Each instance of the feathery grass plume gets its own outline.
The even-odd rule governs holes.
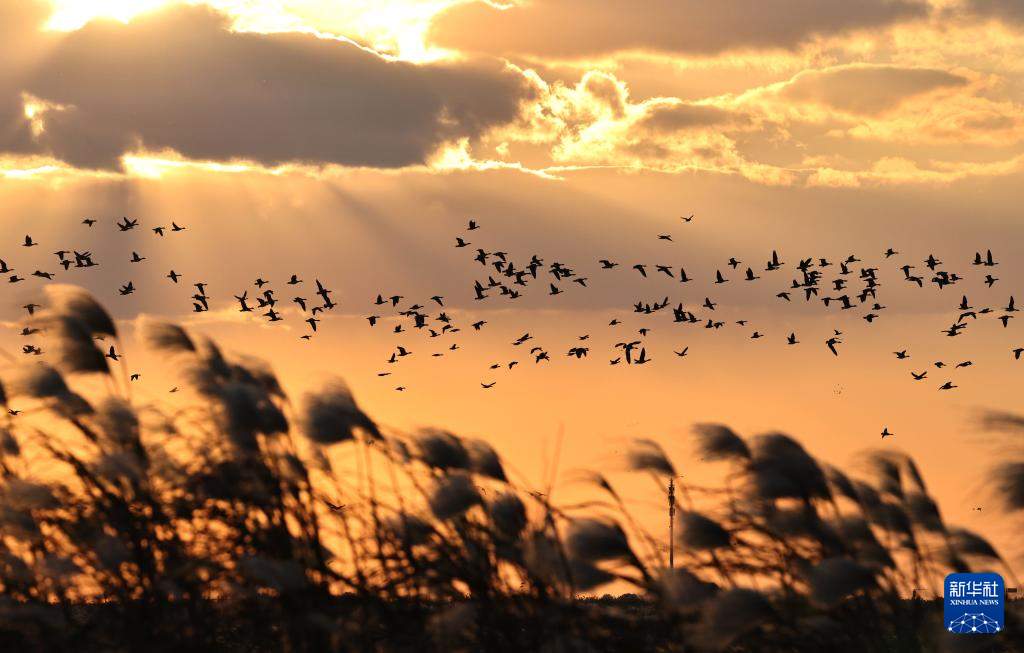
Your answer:
[[[566,576],[566,567],[561,547],[554,539],[541,531],[534,531],[524,536],[523,547],[523,563],[525,568],[534,579],[551,586],[567,585],[570,581]]]
[[[107,312],[88,291],[80,287],[62,284],[47,285],[44,291],[52,312],[58,315],[73,317],[85,325],[91,335],[102,335],[117,337],[117,331],[113,320]]]
[[[924,529],[933,532],[940,533],[945,531],[945,526],[937,504],[929,495],[919,492],[910,492],[904,498],[904,505],[908,514],[912,521]]]
[[[914,460],[909,455],[904,457],[903,463],[906,474],[911,480],[916,490],[919,492],[927,494],[927,487],[922,474]]]
[[[456,472],[441,477],[436,481],[429,498],[429,503],[431,510],[436,517],[443,521],[459,515],[483,501],[477,488],[469,475],[462,472]]]
[[[414,458],[412,446],[405,439],[400,436],[390,436],[385,443],[386,447],[395,457],[401,464],[409,464]]]
[[[17,478],[10,478],[0,488],[0,498],[5,506],[20,511],[43,510],[56,508],[59,504],[53,492],[52,488],[44,484]]]
[[[224,460],[208,465],[189,478],[189,489],[201,499],[232,501],[241,499],[258,504],[264,503],[271,495],[267,486],[266,468],[243,463],[236,460]]]
[[[680,543],[686,548],[701,550],[711,550],[729,546],[731,542],[731,534],[717,522],[697,512],[691,511],[685,511],[680,514],[679,519],[681,528],[678,538]]]
[[[668,607],[673,608],[686,608],[701,604],[715,596],[720,588],[714,583],[704,581],[685,568],[678,567],[673,569],[663,569],[658,582],[658,587]]]
[[[635,556],[630,546],[625,532],[620,525],[614,522],[593,518],[583,518],[574,520],[570,523],[566,539],[566,545],[571,557],[590,562],[619,559],[634,560]]]
[[[901,462],[905,456],[887,451],[872,451],[867,453],[865,457],[867,465],[876,479],[876,487],[883,493],[902,499],[904,494],[901,471]]]
[[[22,365],[16,368],[14,376],[10,384],[12,394],[26,396],[39,399],[67,399],[71,393],[63,377],[56,369],[45,363],[40,362],[32,364]]]
[[[42,321],[56,351],[57,366],[67,373],[110,373],[106,358],[96,345],[95,340],[85,324],[76,318],[63,315],[50,315]]]
[[[771,433],[756,437],[753,442],[753,455],[747,467],[755,496],[766,499],[793,498],[805,499],[818,498],[830,498],[831,494],[822,471],[814,458],[810,456],[802,446],[789,436],[779,433]]]
[[[128,480],[134,482],[140,482],[145,475],[143,463],[135,453],[130,451],[120,451],[102,454],[93,466],[94,471],[97,476],[111,480]]]
[[[841,495],[855,502],[860,503],[860,497],[853,483],[845,473],[832,465],[824,464],[822,466],[828,482],[831,487]]]
[[[480,439],[470,439],[464,441],[464,446],[469,457],[471,469],[474,473],[504,482],[508,481],[499,456],[490,444]]]
[[[904,508],[899,504],[889,501],[883,501],[865,512],[869,521],[875,525],[891,533],[904,536],[903,546],[907,546],[913,543],[915,539],[911,520]]]
[[[38,545],[43,541],[43,535],[36,520],[28,509],[18,509],[4,503],[0,503],[0,526],[6,536],[22,541]]]
[[[724,425],[711,423],[701,423],[694,426],[693,431],[697,438],[699,453],[708,460],[724,460],[733,459],[748,460],[751,456],[751,452],[746,442],[730,428]]]
[[[802,537],[814,539],[827,551],[838,550],[842,545],[841,538],[837,532],[828,524],[823,521],[814,506],[804,503],[798,505],[779,507],[772,503],[766,503],[762,508],[768,529],[782,539]]]
[[[855,479],[851,481],[855,489],[857,500],[866,514],[878,508],[882,501],[881,497],[876,489],[866,482],[859,479]]]
[[[706,604],[701,624],[701,628],[708,643],[718,648],[725,648],[736,639],[773,618],[775,613],[769,601],[760,592],[747,588],[733,588],[716,594],[713,600]]]
[[[832,523],[832,528],[838,533],[848,547],[852,548],[860,562],[874,568],[891,568],[895,566],[895,561],[885,547],[880,543],[866,520],[857,516],[847,515],[840,517]]]
[[[586,470],[582,470],[579,474],[581,482],[591,483],[607,493],[618,503],[621,503],[621,497],[605,476],[600,473]]]
[[[196,347],[184,328],[176,324],[145,318],[140,321],[140,329],[143,339],[149,347],[169,353],[196,352]]]
[[[997,466],[993,471],[996,490],[1000,496],[1006,509],[1010,511],[1019,511],[1024,510],[1024,460],[1005,462]]]
[[[574,587],[579,591],[590,591],[596,588],[614,581],[618,578],[614,574],[600,568],[587,561],[575,558],[569,560],[570,572],[572,576]]]
[[[246,442],[255,434],[273,435],[288,432],[288,422],[281,410],[271,401],[262,387],[239,382],[229,382],[222,385],[216,393],[223,411],[222,416],[225,421],[224,427],[227,432],[242,439],[241,442]]]
[[[503,492],[487,504],[488,513],[492,523],[500,534],[510,539],[517,538],[523,531],[527,524],[526,509],[520,498],[514,492]]]
[[[81,417],[94,413],[94,409],[85,397],[75,392],[70,392],[58,401],[51,402],[50,407],[53,411],[67,419],[76,420]]]
[[[45,555],[36,561],[35,568],[38,574],[43,578],[61,583],[69,583],[81,570],[78,566],[71,558],[61,555],[51,553]]]
[[[125,400],[115,397],[108,397],[99,403],[93,416],[93,422],[106,441],[120,449],[127,447],[139,441],[140,429],[139,419],[133,407]]]
[[[404,513],[397,515],[391,515],[382,522],[382,527],[386,534],[407,546],[414,546],[427,543],[435,531],[432,525],[426,520],[418,516]]]
[[[1002,559],[995,548],[983,537],[972,531],[963,528],[956,527],[949,529],[949,533],[951,544],[958,554],[965,556],[987,558],[1001,561]]]
[[[277,377],[269,363],[259,358],[248,355],[240,355],[232,366],[234,370],[234,376],[237,380],[262,387],[269,396],[286,400],[287,396]]]
[[[128,548],[120,538],[106,533],[100,533],[92,542],[92,551],[102,566],[108,570],[116,570],[124,563],[128,561],[131,554]]]
[[[470,455],[461,439],[451,432],[434,428],[426,428],[421,430],[412,438],[416,451],[416,458],[431,468],[443,471],[454,470],[468,470],[471,466]]]
[[[235,370],[222,353],[219,347],[210,338],[202,338],[194,341],[195,349],[195,356],[184,369],[187,378],[197,392],[209,396],[216,395],[221,385],[235,378]]]
[[[875,585],[874,573],[866,567],[851,559],[842,557],[833,557],[822,560],[810,570],[808,581],[811,591],[812,598],[816,601],[827,606],[832,606],[837,604],[847,597],[857,592],[872,589]]]
[[[1011,432],[1024,430],[1024,415],[1001,411],[985,411],[981,416],[980,421],[981,425],[984,430],[995,431],[1004,431]]]
[[[321,444],[331,444],[354,439],[358,431],[374,439],[381,438],[377,425],[359,407],[345,383],[336,378],[319,391],[307,393],[304,398],[301,414],[301,418],[304,432],[310,439]]]
[[[627,451],[628,466],[633,471],[649,471],[654,473],[675,476],[677,472],[662,447],[658,443],[648,439],[634,439]]]
[[[21,448],[18,441],[10,430],[5,427],[0,427],[0,453],[11,456],[16,456],[20,454]]]

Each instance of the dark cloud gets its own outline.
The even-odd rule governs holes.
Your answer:
[[[969,83],[966,78],[943,70],[886,66],[850,65],[818,71],[809,71],[801,73],[783,87],[781,94],[785,98],[798,101],[810,101],[844,111],[867,115],[876,115],[895,108],[906,99],[942,88],[960,87]]]
[[[1024,23],[1024,3],[1019,0],[967,0],[965,7],[969,12],[982,17],[999,19],[1007,22]]]
[[[25,114],[21,91],[21,80],[20,75],[24,74],[30,58],[30,53],[46,37],[38,32],[38,27],[47,17],[49,10],[45,5],[29,0],[18,2],[0,0],[0,153],[25,154],[35,150],[30,123]]]
[[[348,43],[299,34],[231,33],[226,18],[208,9],[184,7],[144,16],[126,25],[112,21],[96,21],[55,41],[19,81],[20,90],[62,107],[45,113],[45,132],[37,138],[39,149],[79,167],[116,168],[121,154],[141,146],[151,150],[170,148],[189,158],[221,160],[239,158],[270,164],[295,161],[389,168],[421,163],[445,141],[479,135],[490,127],[513,119],[529,90],[522,78],[495,61],[421,65],[388,61]],[[6,149],[18,144],[17,139],[0,134],[0,145]],[[0,111],[11,103],[12,88],[7,84]]]
[[[919,0],[537,0],[503,11],[481,2],[456,6],[441,14],[432,25],[431,39],[439,45],[466,51],[560,57],[583,57],[627,50],[646,50],[677,53],[710,54],[742,49],[791,49],[816,36],[835,34],[862,28],[878,28],[927,15],[927,4]]]
[[[673,132],[683,130],[728,124],[745,118],[727,110],[718,107],[680,103],[678,104],[658,106],[650,110],[646,116],[640,121],[639,125],[656,132]]]

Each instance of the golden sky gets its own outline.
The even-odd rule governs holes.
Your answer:
[[[826,459],[845,464],[886,426],[898,436],[884,443],[917,456],[953,520],[1000,537],[970,509],[985,499],[984,465],[993,455],[970,421],[981,408],[1019,409],[1024,360],[1015,366],[1009,351],[1024,344],[1019,318],[1004,329],[991,319],[957,340],[942,336],[962,293],[981,306],[1001,307],[1015,290],[1022,303],[1020,189],[1024,171],[1024,10],[1018,0],[535,0],[526,3],[449,0],[208,0],[0,0],[0,257],[25,267],[44,266],[54,248],[89,248],[104,262],[95,274],[59,279],[88,286],[128,324],[141,313],[163,313],[272,360],[295,389],[309,385],[310,369],[342,374],[371,414],[395,426],[438,424],[491,439],[526,473],[538,479],[559,428],[565,428],[567,467],[608,466],[628,436],[660,437],[698,480],[714,473],[685,460],[687,427],[697,421],[723,421],[748,434],[777,429],[790,432]],[[776,248],[790,266],[809,256],[838,259],[852,253],[883,270],[885,314],[873,325],[811,305],[780,305],[772,285],[711,289],[710,275],[731,256],[761,267]],[[591,288],[553,298],[537,292],[515,304],[473,302],[471,285],[480,267],[451,244],[472,216],[483,226],[469,238],[477,246],[571,264],[591,279]],[[308,344],[295,324],[273,328],[240,318],[231,298],[258,276],[282,281],[293,272],[334,286],[342,308]],[[638,298],[697,304],[713,291],[729,321],[745,319],[768,337],[755,343],[735,324],[714,335],[660,321],[649,338],[655,362],[645,368],[607,366],[617,334],[605,325],[618,316],[631,331],[643,325],[628,312]],[[462,338],[463,350],[432,359],[435,344],[415,335],[397,338],[365,324],[378,291],[423,301],[439,292],[462,322],[486,318],[489,328]],[[919,269],[930,252],[967,277],[962,287],[914,291],[881,255],[890,246]],[[691,286],[597,270],[596,259],[681,265],[701,280]],[[187,296],[162,278],[169,268],[210,284],[215,311],[193,318]],[[175,220],[190,226],[186,236],[155,242],[149,233],[114,234],[112,219],[136,215],[148,226]],[[913,384],[908,371],[968,358],[976,364],[958,373],[956,393],[936,392],[946,373],[932,368],[927,383]],[[536,334],[556,359],[542,370],[509,343],[526,330]],[[986,247],[999,257],[998,285],[986,290],[969,260]],[[5,290],[3,319],[16,323],[21,305],[41,287],[33,280]],[[129,299],[118,296],[133,248],[148,256],[149,270],[130,269],[140,292]],[[389,378],[375,377],[395,343],[420,353]],[[563,353],[583,333],[592,337],[590,358],[570,362]],[[847,332],[841,357],[832,357],[822,343],[834,327]],[[44,245],[36,253],[17,247],[26,232]],[[515,371],[492,372],[492,362],[522,359]],[[79,230],[85,215],[101,219],[94,233]],[[899,349],[911,349],[912,366],[892,359]],[[790,331],[801,333],[801,348],[784,347]],[[687,345],[691,355],[679,359],[669,351]]]

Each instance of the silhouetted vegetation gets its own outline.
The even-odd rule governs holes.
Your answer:
[[[1011,651],[1020,641],[1020,618],[1010,610],[1006,632],[996,637],[946,636],[939,604],[906,599],[922,587],[941,597],[941,579],[948,571],[994,569],[1013,579],[1011,568],[982,536],[947,524],[913,460],[887,450],[866,455],[867,476],[859,479],[813,458],[796,440],[778,432],[745,439],[723,425],[697,425],[693,434],[701,456],[728,467],[720,488],[684,483],[675,464],[655,441],[635,441],[625,461],[635,473],[651,476],[661,497],[671,476],[681,495],[674,570],[669,568],[664,542],[645,530],[609,479],[594,472],[592,500],[567,506],[553,500],[551,488],[532,489],[516,481],[492,446],[436,428],[407,434],[384,428],[364,413],[342,382],[335,382],[293,403],[265,363],[229,355],[175,325],[151,322],[140,325],[141,336],[181,372],[180,390],[166,406],[130,400],[127,379],[111,372],[95,338],[118,339],[116,325],[99,304],[81,290],[63,288],[37,316],[49,339],[50,362],[13,365],[3,372],[0,399],[22,409],[0,428],[0,650],[463,650],[514,651],[546,650],[927,651],[963,646]],[[1006,462],[998,477],[1011,508],[1021,509],[1019,462]],[[71,384],[88,374],[104,381],[104,397],[85,397]],[[613,600],[593,598],[611,583],[633,594]]]

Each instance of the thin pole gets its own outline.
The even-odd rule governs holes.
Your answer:
[[[674,569],[674,526],[675,504],[675,493],[674,478],[670,478],[668,489],[669,519],[669,555],[670,569]]]

